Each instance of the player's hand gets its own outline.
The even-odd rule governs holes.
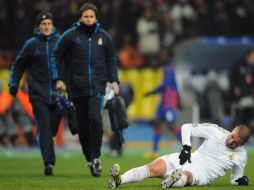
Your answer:
[[[184,145],[179,156],[180,161],[180,165],[182,165],[188,160],[189,163],[191,163],[191,159],[190,161],[191,155],[191,146],[185,145]]]
[[[16,95],[18,91],[18,87],[16,86],[11,86],[9,89],[9,93],[14,97],[16,97]]]
[[[238,185],[243,185],[248,186],[248,177],[246,176],[241,176],[243,177],[239,178],[236,180],[234,181],[238,183]]]
[[[120,90],[119,87],[118,83],[116,82],[112,82],[111,84],[113,89],[114,89],[115,94],[118,95],[119,95]]]

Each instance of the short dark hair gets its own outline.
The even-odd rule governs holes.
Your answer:
[[[245,125],[239,125],[237,126],[238,130],[238,133],[240,137],[243,141],[243,145],[244,144],[248,141],[250,136],[251,136],[251,131],[249,127]]]
[[[79,18],[82,16],[83,12],[89,10],[93,10],[94,11],[96,16],[97,16],[98,9],[97,6],[92,3],[86,2],[88,3],[84,3],[81,7],[79,11]]]

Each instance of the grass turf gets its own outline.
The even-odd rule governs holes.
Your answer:
[[[112,158],[105,155],[102,156],[102,161],[103,169],[102,176],[98,178],[91,177],[89,169],[85,167],[85,162],[80,152],[74,151],[57,151],[57,163],[54,169],[54,176],[43,176],[43,165],[39,151],[17,150],[13,151],[3,150],[0,149],[0,190],[30,190],[45,189],[49,190],[54,189],[65,190],[97,190],[108,189],[107,186],[109,175],[108,175],[110,166],[114,163],[119,163],[121,167],[121,171],[123,172],[133,167],[139,166],[150,162],[142,159],[142,154],[136,154],[126,153],[123,157]],[[253,183],[254,173],[253,167],[254,165],[254,148],[248,148],[249,158],[245,173],[249,178],[249,186],[245,187],[241,186],[231,186],[229,180],[230,173],[223,177],[218,179],[216,182],[208,186],[196,187],[186,187],[192,190],[200,189],[210,190],[221,189],[228,190],[226,189],[235,190],[233,189],[249,190],[254,189],[254,181]],[[120,189],[142,190],[151,190],[160,189],[160,179],[147,179],[142,182],[127,184],[120,186]],[[180,190],[184,188],[176,188]]]

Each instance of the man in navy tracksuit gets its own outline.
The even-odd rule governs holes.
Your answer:
[[[57,71],[53,77],[57,81],[56,85],[58,90],[64,88],[62,81],[62,76],[61,66],[62,60],[65,60],[65,69],[67,72],[67,88],[76,108],[77,116],[77,120],[79,124],[79,138],[83,153],[93,176],[99,177],[101,173],[101,165],[100,160],[103,131],[102,126],[102,116],[101,114],[103,97],[105,93],[106,82],[111,82],[116,94],[119,92],[117,66],[116,58],[115,56],[111,38],[108,33],[101,29],[96,17],[97,8],[94,4],[86,3],[81,8],[79,21],[62,35],[57,43],[55,53],[55,59]]]
[[[11,67],[11,70],[9,82],[9,90],[11,95],[16,96],[21,78],[25,70],[27,71],[29,94],[29,99],[32,105],[37,128],[37,139],[43,159],[45,168],[44,173],[46,175],[53,175],[53,167],[55,163],[55,157],[53,137],[57,134],[59,124],[62,115],[54,101],[53,93],[55,89],[55,83],[53,83],[51,69],[52,52],[58,38],[59,38],[53,25],[52,15],[47,12],[41,12],[38,16],[36,22],[36,33],[31,39],[27,40],[25,44],[17,56]]]

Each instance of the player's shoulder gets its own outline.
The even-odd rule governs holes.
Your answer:
[[[245,145],[241,146],[235,149],[236,152],[241,152],[243,154],[247,155],[247,151],[245,146],[243,146]]]
[[[29,38],[29,39],[25,41],[25,45],[28,46],[33,44],[37,42],[37,38],[36,37],[33,37]]]
[[[221,127],[217,124],[209,123],[201,123],[203,124],[198,124],[200,127],[204,127],[208,128],[213,131],[219,133],[223,134],[227,134],[231,133],[227,130]],[[197,124],[193,124],[196,125],[197,125]]]
[[[73,25],[72,27],[64,31],[60,37],[61,38],[65,38],[73,35],[76,34],[77,30],[77,29],[76,25]]]
[[[35,46],[36,46],[38,41],[36,37],[32,37],[30,38],[24,42],[24,44],[22,48],[22,51],[33,48]]]

